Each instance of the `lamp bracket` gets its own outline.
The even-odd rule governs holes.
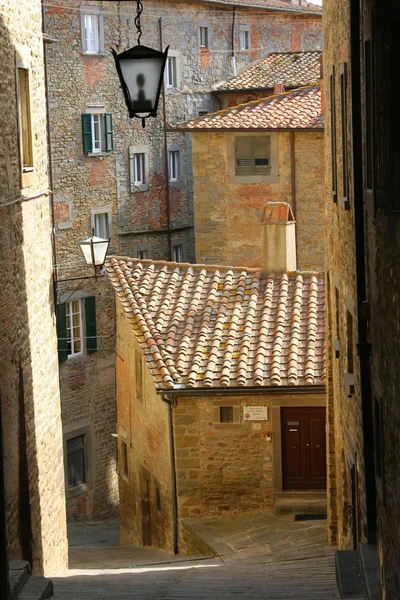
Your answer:
[[[140,41],[142,34],[141,26],[141,22],[140,18],[143,11],[143,6],[141,1],[140,0],[136,0],[137,5],[136,12],[137,13],[134,21],[137,29],[138,35],[138,37],[137,42],[140,47]]]

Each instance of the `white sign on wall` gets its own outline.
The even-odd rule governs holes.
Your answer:
[[[267,406],[243,406],[243,421],[268,421],[268,410]]]

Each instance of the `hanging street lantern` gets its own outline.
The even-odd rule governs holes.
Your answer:
[[[106,257],[110,242],[110,239],[105,239],[94,236],[94,230],[91,237],[81,241],[79,244],[83,253],[86,262],[89,266],[93,266],[95,270],[95,276],[96,274],[96,267],[103,267]]]
[[[137,46],[118,54],[112,49],[113,54],[130,118],[139,118],[142,122],[142,127],[145,127],[145,118],[156,117],[169,45],[164,53],[147,47],[140,44],[140,39],[142,34],[140,18],[143,8],[141,1],[137,0],[137,14],[135,20],[138,35]]]

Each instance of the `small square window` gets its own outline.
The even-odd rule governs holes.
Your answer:
[[[174,182],[179,181],[180,175],[179,170],[180,172],[180,154],[179,150],[173,150],[168,152],[169,179],[169,181]]]
[[[234,421],[233,406],[221,406],[220,409],[220,422],[223,423],[229,423]]]
[[[178,87],[177,74],[177,58],[173,56],[167,57],[166,70],[166,88],[174,88]]]
[[[241,136],[235,138],[235,175],[268,175],[271,173],[270,152],[270,140],[269,136]]]
[[[121,471],[122,475],[127,476],[128,476],[128,447],[126,442],[125,441],[121,441]]]
[[[250,31],[248,30],[244,30],[240,31],[240,49],[243,50],[249,50],[250,48]]]
[[[73,487],[86,482],[86,435],[84,434],[71,438],[66,442],[67,446],[67,475],[68,487]]]
[[[142,249],[144,250],[138,250],[136,254],[138,259],[143,260],[148,259],[149,257],[149,251],[146,249]]]
[[[110,212],[105,212],[103,213],[96,213],[93,215],[94,229],[95,236],[105,239],[109,239],[111,237],[110,224]]]
[[[204,116],[208,114],[208,111],[206,110],[199,110],[198,112],[198,116],[200,117]]]
[[[174,262],[182,262],[183,260],[183,245],[181,244],[177,244],[173,246],[172,251],[173,256],[172,258]]]
[[[206,26],[200,26],[199,29],[199,43],[201,47],[208,47],[209,45],[209,28]]]

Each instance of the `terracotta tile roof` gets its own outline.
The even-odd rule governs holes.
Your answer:
[[[284,12],[294,12],[306,14],[322,15],[322,7],[311,3],[307,3],[307,6],[295,5],[289,1],[281,0],[203,0],[208,3],[223,4],[236,6],[249,7],[256,7],[262,9]]]
[[[318,83],[320,76],[320,63],[322,51],[309,51],[307,52],[298,52],[272,53],[233,78],[226,82],[218,84],[215,88],[216,91],[258,90],[273,88],[276,84],[282,84],[287,88],[296,88],[313,84]]]
[[[324,321],[324,275],[317,273],[291,273],[263,275],[256,269],[196,265],[159,261],[143,261],[122,257],[111,257],[106,264],[107,272],[143,352],[158,390],[224,388],[232,387],[322,385],[325,380]]]
[[[273,129],[323,129],[323,118],[321,114],[321,92],[319,86],[310,86],[289,92],[229,108],[194,119],[176,126],[175,130],[195,131],[202,130],[224,130]]]

